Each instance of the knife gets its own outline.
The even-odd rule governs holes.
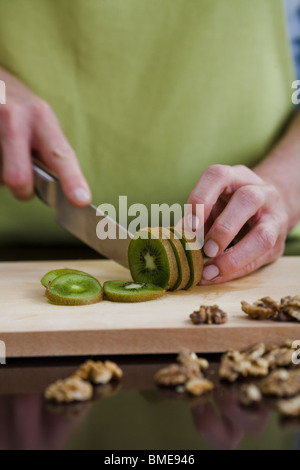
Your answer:
[[[79,208],[72,205],[68,200],[64,194],[59,180],[39,161],[34,157],[32,157],[34,176],[34,185],[37,196],[46,204],[56,211],[56,221],[69,232],[99,253],[107,258],[112,259],[128,269],[128,259],[127,254],[130,241],[133,236],[123,227],[93,205]],[[115,225],[117,235],[116,239],[109,238],[102,240],[97,237],[96,230],[97,225],[102,218],[106,218],[107,223]]]

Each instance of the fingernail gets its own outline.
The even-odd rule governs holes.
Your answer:
[[[190,214],[188,214],[187,219],[188,224],[190,228],[194,231],[197,229],[200,223],[199,219],[196,215]]]
[[[81,187],[82,188],[76,188],[74,192],[74,196],[77,201],[83,203],[88,203],[90,200],[90,193],[85,189]]]
[[[207,256],[212,258],[216,256],[219,251],[219,246],[216,242],[212,240],[209,240],[205,243],[204,247],[204,251]]]
[[[217,266],[212,264],[211,265],[205,266],[203,270],[203,274],[202,275],[203,279],[209,281],[215,278],[219,275],[219,270]]]

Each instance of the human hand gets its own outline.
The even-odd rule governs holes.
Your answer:
[[[264,402],[259,403],[256,407],[248,408],[242,407],[237,400],[235,390],[230,388],[221,387],[216,389],[213,394],[214,398],[214,402],[209,401],[205,403],[196,403],[191,406],[191,411],[193,422],[198,433],[203,436],[213,449],[232,450],[236,449],[246,436],[262,434],[262,439],[264,438],[263,433],[270,417],[270,412],[267,406]]]
[[[64,192],[70,202],[77,206],[86,206],[90,201],[91,197],[88,185],[80,169],[78,161],[74,152],[63,133],[54,112],[48,104],[29,90],[23,83],[0,67],[0,78],[6,83],[6,104],[0,104],[0,141],[1,145],[0,170],[0,184],[6,184],[17,199],[24,200],[30,199],[33,195],[33,172],[31,158],[31,152],[35,150],[46,167],[56,175],[60,181]]]
[[[194,221],[195,228],[205,225],[204,253],[211,259],[205,264],[201,284],[215,284],[225,282],[243,276],[276,259],[282,254],[289,226],[286,207],[280,194],[276,187],[261,178],[251,170],[242,165],[233,166],[219,165],[214,165],[207,168],[202,174],[196,186],[189,197],[188,203],[193,205],[204,204],[204,221]],[[226,249],[238,234],[240,239],[233,247]]]

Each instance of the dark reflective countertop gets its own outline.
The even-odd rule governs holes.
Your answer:
[[[283,420],[274,409],[272,400],[265,401],[254,409],[243,408],[237,403],[236,385],[222,384],[218,379],[219,355],[205,355],[211,364],[207,375],[215,384],[214,392],[198,398],[180,394],[170,389],[163,389],[156,386],[153,379],[155,372],[160,368],[174,361],[176,356],[155,356],[110,357],[122,367],[124,374],[122,382],[95,387],[94,399],[89,402],[64,405],[56,405],[46,402],[43,397],[44,389],[55,380],[72,375],[76,369],[86,358],[63,358],[8,360],[6,365],[0,365],[0,449],[103,449],[107,450],[132,449],[162,450],[171,449],[297,449],[300,445],[300,421],[295,419]]]
[[[108,357],[122,366],[124,376],[121,382],[95,387],[93,401],[68,405],[55,405],[45,402],[43,395],[45,388],[54,381],[70,376],[85,361],[86,357],[64,358],[8,359],[6,364],[0,364],[0,449],[84,449],[127,450],[144,449],[148,450],[247,449],[298,449],[300,445],[300,419],[282,419],[275,410],[274,401],[266,400],[255,408],[244,408],[239,405],[237,399],[237,386],[221,383],[218,378],[220,355],[205,355],[211,364],[206,376],[216,384],[213,392],[198,398],[180,394],[172,390],[159,388],[154,382],[154,375],[162,367],[175,361],[175,356],[165,355]],[[74,247],[56,249],[19,247],[12,251],[6,250],[4,260],[93,258],[95,253],[81,247],[74,257]],[[108,359],[106,357],[92,357],[98,360]]]

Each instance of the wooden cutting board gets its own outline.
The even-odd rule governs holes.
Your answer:
[[[44,295],[44,289],[40,283],[40,278],[49,270],[66,267],[74,268],[88,272],[100,280],[130,280],[129,271],[113,262],[104,260],[81,261],[21,262],[0,263],[0,340],[5,342],[7,357],[58,356],[114,354],[176,353],[183,345],[197,352],[222,352],[230,348],[243,348],[260,341],[279,344],[288,339],[300,339],[300,323],[279,323],[272,321],[253,321],[240,310],[240,300],[252,302],[267,295],[279,300],[283,296],[300,294],[300,257],[286,257],[244,278],[216,286],[203,287],[199,286],[189,291],[170,293],[158,300],[134,304],[116,303],[105,301],[89,306],[71,307],[50,305]],[[188,315],[202,304],[216,304],[228,313],[229,319],[225,325],[192,325]]]

